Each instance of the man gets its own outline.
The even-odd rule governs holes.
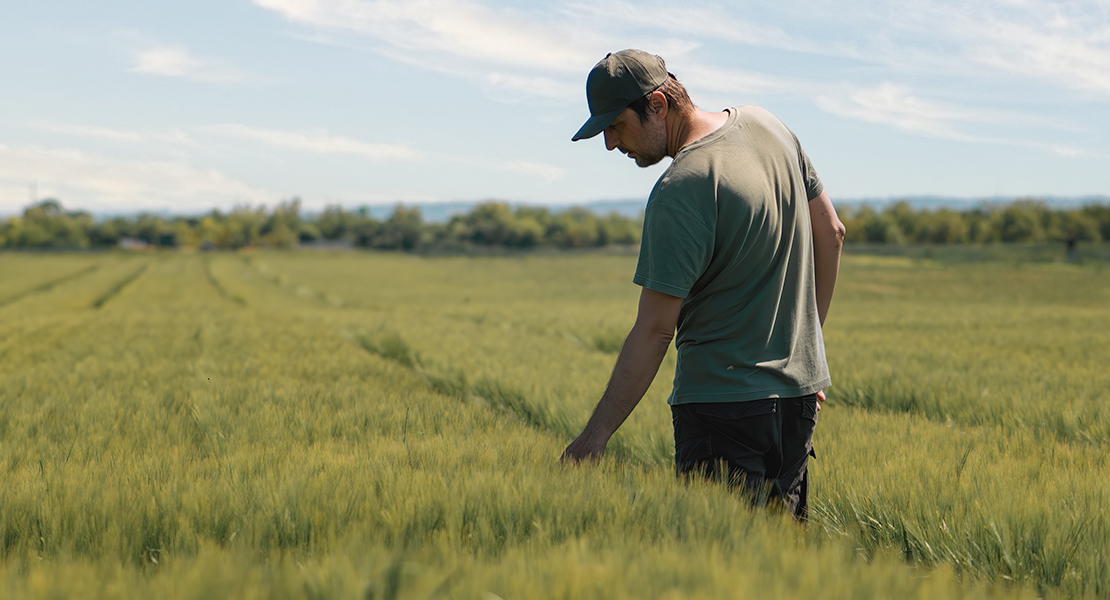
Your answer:
[[[837,278],[844,228],[805,153],[792,133],[770,113],[757,107],[739,107],[712,114],[696,107],[660,57],[633,49],[608,55],[594,67],[587,78],[587,98],[591,116],[571,140],[576,141],[603,133],[607,150],[619,149],[643,168],[670,157],[674,160],[652,190],[645,210],[643,234],[634,282],[642,287],[636,322],[622,347],[607,388],[581,435],[568,446],[562,458],[573,462],[600,457],[608,441],[646,392],[676,331],[677,363],[671,404],[675,435],[676,472],[728,477],[730,484],[744,484],[758,505],[776,497],[800,520],[807,518],[807,467],[821,391],[830,385],[821,330]]]

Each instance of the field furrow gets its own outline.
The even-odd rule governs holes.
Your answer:
[[[87,267],[60,277],[52,279],[25,290],[0,299],[0,307],[1,307],[33,295],[47,292],[51,290],[56,286],[60,284],[85,275],[97,269],[99,265],[94,264]]]

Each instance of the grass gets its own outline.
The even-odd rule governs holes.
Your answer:
[[[0,334],[0,597],[209,598],[706,598],[764,596],[782,598],[1097,598],[1110,593],[1108,416],[1109,377],[1104,369],[1110,289],[1098,264],[847,255],[826,336],[834,382],[817,431],[812,525],[803,530],[782,514],[752,510],[713,482],[684,484],[673,477],[667,397],[673,356],[600,465],[565,468],[555,460],[592,410],[632,318],[638,291],[630,282],[634,257],[598,255],[418,258],[390,253],[1,255]]]

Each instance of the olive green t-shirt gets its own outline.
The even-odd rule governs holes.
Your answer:
[[[794,135],[775,117],[758,106],[729,108],[726,123],[718,130],[684,147],[655,185],[645,209],[643,233],[634,282],[640,286],[684,299],[679,317],[675,342],[678,358],[670,404],[741,401],[812,394],[830,385],[815,295],[812,230],[808,202],[822,193],[822,184]]]

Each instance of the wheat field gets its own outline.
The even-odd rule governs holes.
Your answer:
[[[260,252],[198,254],[168,253],[0,254],[0,597],[9,598],[994,598],[1096,598],[1110,596],[1110,368],[1110,264],[1093,259],[1081,264],[1016,260],[847,255],[825,333],[833,383],[815,435],[812,522],[802,528],[780,513],[751,509],[716,482],[681,482],[673,476],[668,396],[673,355],[598,465],[563,467],[557,457],[589,416],[635,315],[634,256],[600,253],[431,258],[390,253]]]

